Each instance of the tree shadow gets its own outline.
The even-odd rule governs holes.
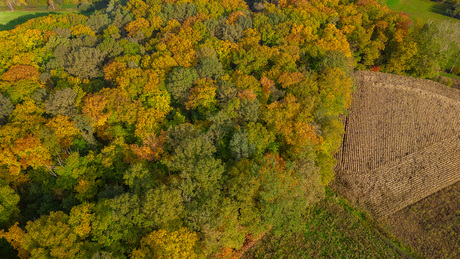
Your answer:
[[[58,14],[55,12],[38,12],[36,13],[24,15],[12,20],[6,24],[0,24],[0,31],[11,30],[15,28],[16,26],[24,23],[31,19],[40,17],[47,16],[51,14]]]
[[[434,13],[446,16],[446,11],[448,7],[446,4],[438,3],[434,3],[429,9],[429,11]]]

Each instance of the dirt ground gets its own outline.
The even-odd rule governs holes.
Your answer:
[[[377,218],[385,216],[397,211],[455,183],[460,180],[460,91],[432,81],[367,71],[355,72],[357,89],[353,96],[353,100],[348,117],[344,120],[346,132],[340,151],[336,156],[338,163],[335,168],[336,174],[337,191],[352,201],[357,203]]]
[[[387,230],[397,238],[415,249],[425,258],[460,258],[460,182],[459,182],[393,214],[379,220],[387,226]]]
[[[367,71],[362,71],[355,74],[357,89],[353,96],[353,102],[348,117],[344,118],[346,133],[340,150],[336,156],[338,163],[335,168],[336,178],[331,187],[358,207],[366,210],[387,228],[390,234],[412,247],[424,258],[460,258],[460,203],[458,199],[460,191],[460,91],[432,81]]]

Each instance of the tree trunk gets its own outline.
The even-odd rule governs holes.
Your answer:
[[[452,72],[455,66],[460,55],[460,51],[458,52],[457,53],[456,58],[453,64],[452,65],[452,66],[449,71],[449,73],[453,73]]]
[[[6,1],[7,4],[11,11],[14,11],[13,3],[10,1]]]

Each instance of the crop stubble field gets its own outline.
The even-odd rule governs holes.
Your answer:
[[[341,150],[337,155],[338,163],[336,167],[338,184],[347,188],[341,188],[340,192],[369,211],[378,218],[389,215],[460,180],[460,151],[460,101],[460,91],[446,87],[431,81],[366,71],[356,73],[357,90],[349,115],[346,120],[346,133]]]
[[[337,155],[336,179],[332,186],[338,192],[368,211],[382,222],[388,224],[391,232],[415,247],[425,256],[451,256],[460,250],[458,246],[452,245],[452,239],[456,239],[458,235],[447,235],[460,219],[460,205],[457,200],[450,199],[452,191],[458,194],[460,174],[460,90],[452,89],[431,81],[367,71],[355,73],[357,90],[354,94],[349,116],[345,119],[346,131],[341,149]],[[426,217],[435,218],[451,218],[436,228],[420,230]],[[432,211],[433,201],[427,202],[433,196],[439,197],[438,207],[451,206],[442,214]],[[422,243],[431,242],[433,235],[438,236],[438,247],[443,247],[445,251],[425,248]],[[409,217],[416,223],[410,226],[402,222]],[[419,217],[419,211],[425,211],[425,217]],[[406,233],[417,233],[415,239]]]

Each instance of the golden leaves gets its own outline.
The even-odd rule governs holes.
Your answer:
[[[176,34],[168,34],[165,38],[165,43],[169,51],[173,53],[173,57],[179,66],[188,67],[193,67],[196,63],[196,56],[192,41],[191,39],[182,37]]]
[[[290,34],[286,36],[286,40],[291,44],[293,45],[298,44],[302,44],[314,41],[318,38],[318,35],[314,34],[313,32],[313,28],[307,25],[303,25],[293,24],[291,30]]]
[[[294,72],[284,71],[286,72],[282,73],[278,79],[278,83],[280,83],[282,87],[283,88],[287,88],[292,85],[295,84],[300,83],[304,78],[304,77],[303,73],[299,72]]]
[[[228,11],[232,11],[244,9],[248,9],[248,8],[245,1],[241,0],[221,0],[221,5]]]
[[[236,85],[237,89],[242,90],[251,90],[256,93],[260,91],[261,90],[260,83],[254,76],[250,75],[246,75],[242,72],[238,70],[236,70],[233,74],[231,79],[234,84]]]
[[[36,169],[41,166],[51,164],[51,156],[48,150],[43,146],[41,142],[36,135],[30,135],[18,138],[11,147],[12,152],[17,158],[20,163],[22,168],[25,169],[29,166],[31,166]],[[12,161],[14,165],[16,161]]]
[[[53,130],[61,146],[61,147],[66,148],[70,147],[72,143],[72,139],[78,135],[79,135],[79,131],[76,127],[74,122],[69,120],[71,119],[68,116],[58,115],[52,119],[45,125],[49,128]]]
[[[42,42],[43,40],[42,32],[40,30],[36,29],[27,29],[21,36],[22,41],[23,45],[26,49],[30,49],[34,48]]]
[[[34,80],[38,79],[39,73],[37,68],[32,66],[26,65],[12,65],[14,66],[10,67],[8,71],[1,76],[1,79],[7,81],[11,82],[15,82],[22,79],[27,79]]]
[[[93,126],[97,128],[102,126],[106,123],[109,116],[109,114],[103,112],[108,101],[106,97],[106,96],[99,94],[90,94],[85,98],[84,103],[85,103],[82,109],[83,114],[88,116],[93,119],[94,122]]]
[[[191,88],[189,93],[188,100],[185,105],[187,109],[194,109],[200,106],[207,108],[209,108],[216,103],[215,97],[217,88],[215,85],[213,80],[206,78],[201,78],[194,82],[195,86]]]
[[[266,77],[264,76],[260,79],[263,91],[264,94],[268,95],[274,90],[272,90],[275,86],[275,82],[274,82]]]
[[[72,35],[76,36],[77,37],[81,35],[81,34],[92,35],[90,36],[95,36],[95,32],[93,31],[87,26],[80,24],[73,26],[70,28]]]
[[[137,156],[138,160],[146,160],[150,162],[153,161],[157,161],[160,159],[163,152],[163,147],[165,139],[165,132],[163,132],[157,136],[157,135],[153,133],[147,135],[143,140],[142,146],[135,144],[130,145],[130,148],[136,156]]]
[[[83,203],[77,206],[73,207],[70,213],[69,221],[69,225],[73,228],[74,232],[81,238],[87,237],[91,232],[91,224],[95,219],[95,215],[92,213],[94,209],[94,204]]]
[[[126,31],[128,32],[128,36],[130,36],[134,35],[140,30],[144,29],[148,29],[150,25],[149,21],[144,18],[139,18],[129,23],[125,26]]]
[[[140,107],[138,111],[138,115],[136,125],[135,135],[140,138],[145,138],[150,134],[158,130],[165,117],[169,113],[172,108],[168,105],[164,107],[167,109],[155,108],[150,108]]]
[[[141,241],[141,249],[135,249],[132,254],[132,258],[157,258],[161,259],[166,258],[183,258],[194,259],[198,257],[194,250],[194,248],[199,239],[196,233],[191,232],[186,228],[182,227],[175,231],[168,231],[161,229],[153,232],[145,237]]]
[[[228,17],[226,21],[230,24],[235,24],[235,23],[241,15],[242,16],[246,16],[244,12],[242,11],[234,11],[236,12],[232,12]]]
[[[20,223],[16,222],[15,224],[8,229],[8,232],[4,232],[4,230],[0,230],[0,238],[5,238],[13,247],[13,248],[17,250],[19,258],[26,258],[30,257],[29,253],[23,248],[21,244],[24,242],[24,236],[26,235],[25,231],[21,229],[18,225]]]
[[[118,76],[127,68],[126,63],[118,62],[111,62],[104,66],[103,70],[105,77],[106,80],[111,80],[115,81]]]
[[[351,52],[349,44],[347,39],[345,35],[338,29],[332,24],[327,24],[325,29],[321,38],[317,40],[315,44],[320,48],[325,51],[339,51],[345,54],[346,57],[351,57]]]

